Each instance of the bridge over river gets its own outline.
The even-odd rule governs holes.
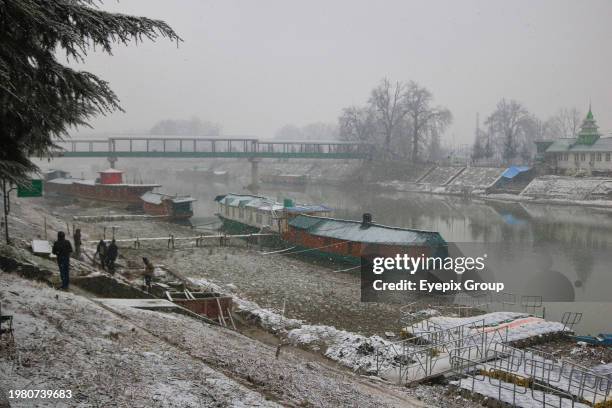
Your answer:
[[[65,157],[155,157],[180,158],[275,158],[346,159],[369,159],[372,152],[372,145],[358,142],[324,141],[286,141],[264,140],[249,138],[224,138],[146,137],[111,137],[107,139],[71,139],[57,143],[61,149],[58,155]]]
[[[253,138],[207,138],[185,137],[139,137],[110,137],[106,139],[71,139],[57,143],[60,149],[55,156],[71,158],[106,157],[113,167],[116,160],[121,157],[130,158],[246,158],[251,162],[253,186],[257,184],[259,160],[265,158],[300,159],[370,159],[373,151],[373,145],[356,142],[328,141],[289,141],[261,140]]]

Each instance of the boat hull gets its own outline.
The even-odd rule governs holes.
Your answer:
[[[141,201],[140,197],[145,193],[154,189],[157,185],[144,185],[140,186],[136,185],[110,184],[94,184],[92,185],[75,183],[67,184],[45,183],[45,190],[48,195],[66,196],[99,201],[140,205]]]
[[[154,204],[146,202],[142,202],[143,210],[145,213],[154,216],[162,217],[171,220],[179,221],[183,220],[187,220],[193,216],[193,212],[192,210],[180,212],[181,213],[177,212],[165,201],[160,204]]]

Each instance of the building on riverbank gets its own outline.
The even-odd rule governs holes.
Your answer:
[[[589,110],[576,137],[551,140],[536,141],[537,151],[537,158],[545,172],[550,173],[576,176],[597,175],[612,175],[612,137],[602,138],[593,114],[589,106]]]

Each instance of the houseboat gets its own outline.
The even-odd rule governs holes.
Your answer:
[[[282,239],[299,249],[309,249],[308,254],[331,260],[356,264],[360,262],[362,256],[372,255],[386,257],[394,257],[398,254],[406,254],[412,257],[429,256],[444,257],[448,255],[448,245],[438,232],[392,227],[373,223],[371,214],[364,214],[362,221],[346,220],[304,214],[300,214],[287,221],[287,228],[282,234]]]
[[[193,216],[193,212],[192,203],[197,200],[189,196],[171,196],[166,194],[153,192],[147,192],[140,197],[142,201],[143,211],[150,215],[165,217],[171,220],[185,220]]]
[[[133,184],[123,183],[123,171],[115,169],[109,169],[99,172],[100,177],[95,180],[91,179],[71,178],[67,173],[62,172],[63,177],[51,178],[58,174],[57,171],[49,173],[49,179],[45,179],[45,188],[46,194],[58,196],[68,196],[99,201],[116,202],[140,206],[142,202],[141,196],[159,186],[159,184]]]
[[[222,220],[226,230],[239,233],[250,233],[262,231],[267,231],[280,234],[287,229],[288,221],[301,214],[305,214],[327,216],[331,215],[332,209],[321,205],[296,205],[291,199],[285,199],[282,204],[272,199],[260,196],[237,194],[218,195],[215,200],[218,204],[217,216]]]

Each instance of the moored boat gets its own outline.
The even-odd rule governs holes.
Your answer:
[[[259,196],[239,194],[218,195],[215,200],[218,204],[218,211],[217,216],[223,221],[224,227],[227,231],[238,233],[252,233],[262,231],[268,231],[280,234],[287,228],[287,222],[291,219],[300,214],[322,215],[327,216],[331,214],[332,208],[320,205],[297,205],[287,198],[282,204],[269,198]]]
[[[171,196],[166,194],[154,192],[147,192],[141,196],[143,211],[149,215],[160,216],[173,220],[184,220],[193,216],[193,212],[192,203],[197,200],[189,196]]]
[[[355,264],[359,263],[362,256],[371,256],[394,257],[399,254],[406,254],[412,257],[429,256],[446,256],[448,252],[448,246],[446,242],[438,232],[386,226],[373,223],[370,214],[364,214],[362,221],[347,220],[303,214],[299,214],[288,221],[287,228],[282,234],[283,240],[295,246],[297,250],[303,249],[308,250],[308,254],[332,260],[346,262]]]
[[[140,197],[145,193],[151,191],[155,188],[161,186],[158,184],[146,184],[124,183],[122,177],[123,171],[115,169],[108,169],[103,171],[99,172],[100,177],[95,180],[91,179],[71,178],[64,172],[64,177],[52,178],[45,180],[45,190],[47,194],[59,196],[69,196],[99,201],[114,202],[123,203],[131,205],[141,205],[141,201]],[[48,177],[53,177],[58,172],[51,172]]]

